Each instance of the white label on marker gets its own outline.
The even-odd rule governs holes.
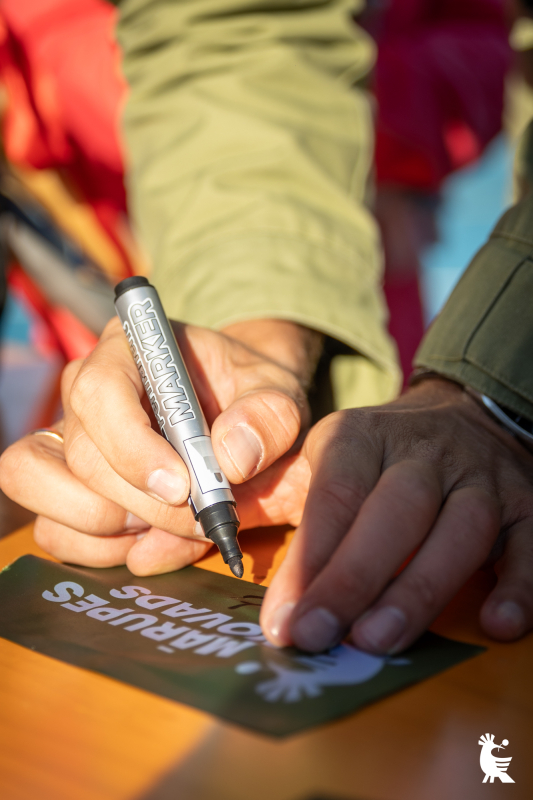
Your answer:
[[[200,436],[189,439],[184,442],[190,461],[202,493],[204,494],[217,489],[230,489],[229,483],[222,472],[214,455],[210,436]]]

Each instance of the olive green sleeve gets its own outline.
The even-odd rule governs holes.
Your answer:
[[[386,332],[386,314],[381,289],[381,256],[376,225],[363,203],[372,155],[372,118],[368,97],[358,85],[373,64],[373,42],[352,22],[353,0],[180,0],[125,0],[119,4],[118,34],[129,93],[123,120],[127,148],[129,197],[137,227],[153,264],[153,277],[171,317],[215,328],[240,320],[269,317],[288,319],[321,331],[351,348],[354,356],[341,356],[334,372],[338,380],[337,405],[355,405],[389,399],[397,389],[398,375],[394,349]]]
[[[488,242],[475,257],[425,338],[415,358],[415,366],[432,370],[489,396],[498,403],[533,420],[533,194],[528,194],[522,201],[505,213],[496,226]]]

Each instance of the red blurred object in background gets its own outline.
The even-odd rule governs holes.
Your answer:
[[[413,356],[423,333],[423,317],[418,284],[420,249],[435,237],[434,223],[427,211],[436,208],[435,200],[444,179],[453,171],[477,159],[491,140],[501,129],[505,76],[512,59],[504,16],[504,0],[392,0],[378,4],[371,1],[362,22],[378,43],[378,55],[373,87],[378,103],[376,127],[376,171],[378,186],[377,215],[382,227],[386,260],[385,289],[390,311],[390,329],[397,341],[405,377],[409,376]]]
[[[418,282],[420,248],[433,237],[432,200],[448,173],[476,158],[501,127],[504,77],[511,59],[503,16],[503,0],[390,0],[386,5],[371,3],[363,21],[379,45],[374,87],[378,102],[376,150],[378,189],[377,215],[382,225],[386,258],[386,291],[391,313],[390,329],[397,339],[405,375],[409,374],[412,357],[424,329]],[[122,257],[125,276],[133,271],[118,230],[127,206],[123,179],[124,165],[119,132],[119,117],[127,89],[119,71],[120,55],[114,39],[115,9],[103,0],[3,0],[0,9],[0,76],[8,95],[3,134],[7,158],[17,166],[60,170],[90,206]],[[19,277],[14,283],[46,320],[66,357],[85,354],[89,340],[61,310],[46,309]]]
[[[72,182],[94,209],[101,224],[120,248],[122,244],[115,236],[115,219],[127,211],[123,176],[124,171],[119,132],[119,116],[127,87],[120,73],[120,55],[114,37],[116,9],[102,0],[2,0],[0,12],[4,28],[0,50],[0,77],[7,90],[8,103],[3,122],[3,143],[8,160],[17,165],[42,169],[64,169]]]
[[[374,87],[378,102],[376,141],[376,162],[378,182],[432,191],[438,190],[444,178],[452,171],[476,159],[494,136],[500,131],[503,106],[504,79],[512,58],[504,16],[504,0],[391,0],[378,17],[370,22],[379,47]]]
[[[0,9],[0,79],[8,97],[3,119],[2,140],[8,162],[23,169],[54,170],[59,172],[73,193],[92,209],[99,224],[117,252],[123,275],[114,276],[119,279],[132,273],[132,265],[120,234],[127,209],[119,131],[119,116],[127,87],[120,73],[120,55],[114,36],[116,9],[102,0],[3,0]],[[9,280],[12,291],[44,321],[48,334],[43,336],[43,327],[39,324],[41,349],[56,348],[66,360],[86,356],[98,339],[66,309],[51,305],[20,269],[10,271]]]

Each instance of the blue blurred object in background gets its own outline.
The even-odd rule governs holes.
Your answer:
[[[6,303],[0,323],[0,340],[4,346],[15,343],[22,345],[29,346],[31,339],[31,321],[27,312],[21,304],[12,294],[8,292]]]
[[[503,212],[511,203],[513,150],[505,134],[499,134],[477,162],[454,173],[444,182],[442,190],[442,202],[437,214],[439,241],[424,253],[422,259],[422,291],[425,317],[427,325],[443,306],[460,277],[475,253],[487,239],[495,223]]]
[[[61,363],[53,355],[45,356],[37,350],[32,342],[32,320],[30,314],[9,291],[0,326],[0,424],[2,446],[7,446],[26,433],[37,417],[40,405],[56,379]]]

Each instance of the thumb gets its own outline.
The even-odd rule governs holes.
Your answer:
[[[216,419],[212,428],[212,437],[215,454],[227,478],[233,483],[241,483],[269,466],[292,447],[298,437],[302,424],[308,423],[308,407],[302,392],[290,393],[278,388],[267,387],[255,389],[238,398],[223,412]]]

